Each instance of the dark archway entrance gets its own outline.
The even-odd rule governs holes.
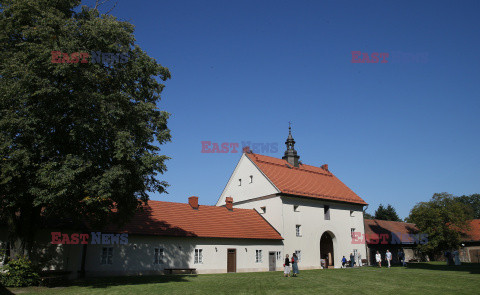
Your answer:
[[[320,246],[320,257],[325,260],[325,266],[328,268],[333,268],[334,266],[334,254],[333,239],[332,234],[328,232],[324,232],[321,237]]]

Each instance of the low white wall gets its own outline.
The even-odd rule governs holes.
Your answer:
[[[195,268],[197,273],[227,273],[227,249],[236,249],[236,258],[237,272],[268,271],[269,267],[268,255],[270,251],[282,251],[282,241],[243,239],[193,238],[144,236],[129,236],[127,245],[88,245],[86,260],[86,276],[139,274],[150,274],[163,273],[164,268]],[[112,264],[101,264],[102,248],[113,247]],[[164,248],[164,261],[160,264],[154,264],[154,248]],[[202,249],[202,263],[194,263],[195,249]],[[256,263],[256,250],[262,250],[262,263]],[[278,270],[282,268],[283,261],[281,260],[276,262]]]

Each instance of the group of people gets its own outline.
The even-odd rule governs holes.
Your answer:
[[[399,262],[401,262],[402,266],[406,266],[405,257],[405,255],[403,251],[399,250],[398,254],[397,252]],[[387,250],[385,255],[385,259],[389,268],[391,267],[392,255],[392,253],[388,250]],[[382,264],[382,256],[379,251],[377,251],[375,256],[375,260],[379,268],[380,267],[381,268],[382,267],[381,262]]]
[[[356,253],[355,256],[352,252],[350,255],[350,259],[349,264],[350,262],[350,267],[354,267],[356,263],[358,266],[362,266],[361,255]],[[348,262],[344,255],[341,261],[342,263],[342,268],[346,268]],[[357,263],[358,260],[358,265]]]
[[[291,270],[290,265],[292,266],[292,270],[293,272],[292,276],[295,277],[299,274],[298,263],[298,258],[296,254],[294,252],[290,261],[289,256],[287,253],[286,256],[284,264],[284,276],[286,277],[290,277]]]

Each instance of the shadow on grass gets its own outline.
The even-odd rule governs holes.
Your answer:
[[[12,295],[14,294],[1,284],[0,285],[0,294],[3,295]]]
[[[66,287],[75,286],[82,287],[101,288],[105,288],[115,286],[137,285],[144,284],[157,284],[173,282],[188,282],[188,278],[195,277],[198,275],[159,275],[155,276],[129,276],[107,277],[101,277],[81,279],[81,280],[68,281],[63,284],[58,284],[54,287]]]
[[[472,274],[480,274],[480,264],[478,263],[462,263],[462,264],[458,266],[453,265],[446,265],[445,263],[439,264],[441,263],[428,263],[424,262],[426,263],[408,263],[407,268],[412,269],[424,269],[429,270],[452,271],[460,271],[469,272]]]

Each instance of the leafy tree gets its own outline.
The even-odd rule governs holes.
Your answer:
[[[0,274],[0,283],[7,287],[17,287],[32,286],[37,285],[40,280],[39,275],[33,264],[30,260],[25,257],[19,257],[12,260],[7,263],[3,268]]]
[[[85,219],[94,224],[104,224],[108,221],[124,221],[136,211],[140,201],[148,201],[147,192],[164,192],[168,184],[155,177],[166,170],[165,161],[169,158],[160,154],[159,146],[170,140],[170,132],[167,126],[168,113],[160,110],[157,104],[164,86],[161,82],[170,78],[169,70],[147,55],[135,42],[133,25],[87,7],[78,8],[81,0],[0,0],[0,217],[7,222],[11,237],[22,241],[21,251],[30,253],[35,233],[44,217],[60,217],[75,221]],[[100,53],[103,59],[94,60],[92,56],[82,63],[74,52]],[[70,55],[53,56],[52,51],[59,51]]]
[[[447,193],[435,193],[430,201],[426,202],[421,202],[415,205],[411,211],[407,220],[408,222],[415,223],[421,232],[428,235],[428,243],[419,246],[419,249],[433,257],[435,253],[451,249],[456,248],[460,242],[461,236],[459,230],[468,230],[468,221],[471,217],[471,209],[467,206],[457,201],[455,197]]]
[[[480,219],[480,194],[473,194],[468,196],[467,195],[463,195],[461,196],[456,198],[458,201],[468,206],[472,209],[473,213],[472,219]]]
[[[396,221],[402,221],[398,216],[394,207],[389,204],[387,204],[389,205],[385,208],[381,203],[378,208],[375,212],[375,219],[383,220]]]

